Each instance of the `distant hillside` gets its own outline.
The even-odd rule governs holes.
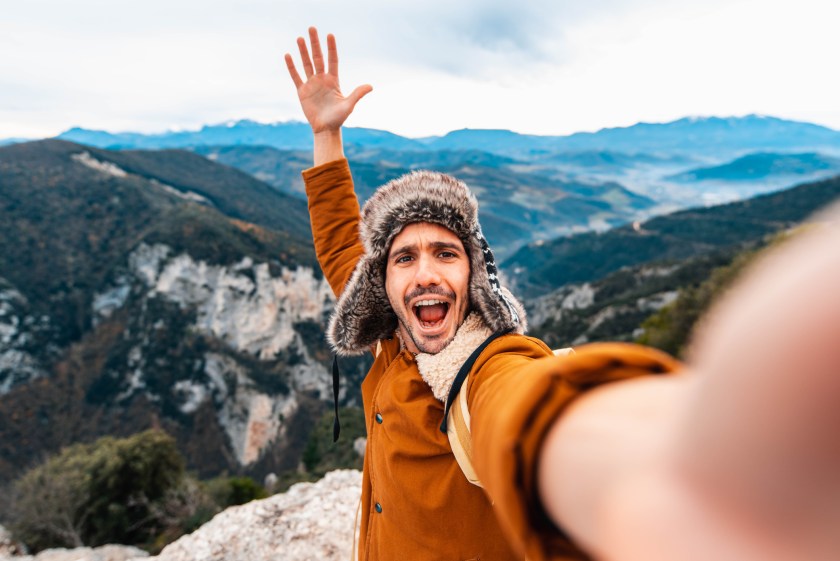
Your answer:
[[[479,129],[464,129],[450,132],[441,137],[411,139],[385,131],[352,127],[344,129],[344,139],[348,146],[404,151],[477,150],[515,158],[532,158],[558,152],[609,151],[629,153],[700,155],[719,157],[734,157],[757,151],[840,151],[840,132],[818,125],[763,116],[751,115],[731,118],[708,117],[686,118],[667,123],[640,123],[627,127],[606,128],[592,133],[577,133],[566,136],[544,136],[520,134],[507,130]],[[75,128],[62,133],[59,138],[104,148],[161,148],[233,145],[262,145],[288,150],[308,150],[312,147],[311,133],[307,124],[296,122],[265,124],[245,120],[204,127],[196,131],[183,131],[144,135],[136,133],[112,133]]]
[[[717,166],[696,168],[668,177],[672,180],[685,182],[714,180],[719,181],[753,181],[762,180],[771,176],[785,176],[808,175],[822,172],[828,175],[840,172],[840,159],[812,152],[796,154],[761,153],[747,155],[725,164]]]
[[[609,150],[583,150],[579,151],[552,153],[535,159],[536,163],[554,164],[562,167],[581,168],[591,171],[623,174],[628,170],[642,165],[649,166],[666,166],[687,165],[694,161],[692,157],[681,155],[664,155],[640,153],[632,153]]]
[[[599,341],[633,341],[641,335],[643,322],[652,315],[675,302],[681,291],[686,291],[703,283],[715,269],[729,264],[738,253],[738,249],[728,248],[679,260],[662,261],[626,267],[595,280],[581,283],[571,283],[538,297],[525,301],[529,322],[529,334],[540,338],[553,348],[558,348]]]
[[[557,179],[542,175],[523,162],[476,150],[458,151],[406,152],[381,149],[356,147],[347,150],[357,194],[362,205],[377,187],[415,169],[431,169],[452,174],[472,187],[480,202],[482,222],[486,234],[502,258],[527,242],[593,228],[603,229],[632,220],[655,205],[651,199],[632,192],[615,182],[577,181]],[[196,147],[195,151],[215,161],[241,169],[282,191],[300,197],[304,196],[300,172],[311,166],[311,154],[295,151],[283,151],[269,147],[231,146],[227,147]]]
[[[303,203],[280,194],[241,172],[215,165],[205,159],[186,152],[124,153],[97,150],[54,139],[10,146],[0,149],[0,168],[4,206],[0,207],[3,225],[9,225],[0,232],[0,274],[23,292],[37,311],[61,320],[59,329],[69,337],[61,342],[75,341],[90,322],[92,293],[81,295],[78,291],[96,290],[107,281],[112,268],[138,243],[163,240],[177,248],[188,245],[194,256],[224,265],[241,260],[244,247],[255,257],[266,261],[286,254],[289,264],[315,265],[311,243],[307,243],[308,219]],[[230,217],[272,227],[258,238],[225,215],[225,210]],[[70,305],[74,292],[85,299]]]
[[[527,135],[501,129],[460,129],[438,137],[408,138],[378,129],[344,128],[345,151],[352,162],[381,166],[379,175],[388,176],[398,169],[450,169],[465,165],[489,168],[504,168],[515,173],[543,177],[556,181],[595,184],[616,183],[655,202],[655,212],[733,201],[784,188],[795,183],[823,179],[826,171],[810,171],[808,166],[772,168],[764,178],[753,181],[721,179],[713,181],[682,181],[678,174],[731,163],[734,159],[758,152],[785,154],[819,153],[840,159],[840,132],[822,126],[764,116],[750,115],[742,117],[690,117],[666,123],[644,123],[564,136]],[[182,148],[217,157],[217,161],[241,169],[289,194],[302,194],[302,184],[296,173],[307,163],[313,140],[307,124],[296,122],[265,124],[245,120],[206,126],[198,130],[153,134],[113,133],[76,128],[63,133],[60,138],[108,149],[151,149]],[[591,223],[600,228],[618,223],[615,218],[597,216]],[[270,152],[269,148],[296,154],[287,158]],[[575,229],[583,226],[576,215],[571,218]],[[624,214],[611,207],[610,214]]]
[[[634,226],[623,226],[604,233],[585,233],[525,247],[503,263],[504,270],[509,274],[519,289],[533,296],[545,293],[566,283],[590,281],[600,278],[622,267],[669,259],[681,259],[760,239],[768,234],[787,228],[804,220],[815,211],[840,197],[840,175],[831,179],[803,185],[783,191],[721,206],[687,210],[655,218]]]
[[[292,150],[312,149],[312,133],[308,124],[297,122],[263,124],[248,120],[241,120],[215,125],[207,125],[196,131],[181,131],[152,134],[130,133],[115,133],[77,128],[71,129],[59,135],[59,139],[110,149],[141,149],[184,148],[198,146],[223,146],[234,145],[269,146],[281,149]],[[373,147],[387,147],[400,150],[423,149],[422,143],[382,130],[359,128],[344,128],[344,141],[349,145],[358,144]]]
[[[606,149],[637,152],[653,152],[695,154],[703,153],[714,154],[763,150],[778,148],[792,150],[796,147],[815,147],[822,146],[840,148],[840,132],[816,124],[786,120],[767,116],[750,115],[743,117],[689,117],[666,123],[639,123],[629,127],[607,128],[594,133],[577,133],[565,138],[565,149]]]
[[[667,123],[640,123],[628,127],[606,128],[593,133],[577,133],[567,136],[546,136],[524,135],[502,130],[465,130],[454,131],[428,144],[430,148],[460,149],[475,148],[516,157],[537,156],[552,152],[607,151],[662,154],[713,155],[735,154],[752,151],[774,149],[792,150],[806,148],[828,147],[836,150],[840,149],[840,132],[818,125],[750,114],[744,117],[720,118],[685,118]]]
[[[523,163],[520,160],[475,148],[451,150],[444,149],[421,151],[403,151],[388,149],[381,149],[358,146],[350,146],[346,151],[349,160],[353,163],[359,162],[374,163],[388,167],[401,167],[407,169],[428,169],[435,170],[460,165],[474,165],[495,168],[513,166]]]
[[[191,468],[204,475],[247,473],[260,478],[270,471],[296,470],[309,432],[332,396],[327,364],[331,355],[321,335],[333,298],[315,263],[304,203],[238,171],[185,151],[111,152],[56,140],[0,147],[0,291],[0,484],[64,446],[108,434],[123,436],[158,426],[174,435]],[[348,403],[359,400],[357,385],[362,367],[350,360],[343,369],[348,387],[341,393]]]
[[[189,149],[207,158],[214,162],[235,168],[246,173],[284,193],[289,194],[301,199],[305,198],[304,188],[301,172],[313,165],[311,152],[293,150],[282,150],[268,146],[232,145],[234,146],[200,146]]]

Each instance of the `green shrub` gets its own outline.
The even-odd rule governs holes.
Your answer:
[[[312,431],[303,452],[302,459],[303,464],[309,474],[320,477],[329,471],[336,469],[361,469],[363,460],[354,448],[355,439],[366,436],[363,409],[356,407],[340,408],[341,432],[338,442],[333,442],[333,428],[334,414],[332,410],[325,413],[318,422]]]
[[[175,445],[174,439],[162,431],[151,430],[123,439],[104,437],[91,444],[78,444],[64,449],[57,455],[24,474],[13,486],[11,529],[17,538],[36,551],[51,547],[99,546],[108,543],[147,544],[184,511],[183,483],[184,462]]]
[[[220,509],[224,509],[230,506],[244,504],[253,500],[264,498],[268,496],[266,489],[254,481],[251,477],[239,476],[229,477],[223,476],[206,481],[204,484],[205,489],[214,504]]]

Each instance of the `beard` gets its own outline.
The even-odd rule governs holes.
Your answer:
[[[446,313],[452,313],[457,323],[456,328],[448,338],[445,334],[425,337],[417,334],[412,329],[407,313],[411,313],[409,306],[410,301],[421,296],[432,295],[443,296],[453,301],[453,309],[457,300],[455,293],[437,287],[419,288],[408,293],[404,298],[404,306],[397,309],[392,302],[391,306],[397,317],[401,333],[409,338],[418,352],[430,354],[437,354],[447,347],[455,337],[460,326],[466,317],[467,302],[461,302],[462,310],[451,309]]]

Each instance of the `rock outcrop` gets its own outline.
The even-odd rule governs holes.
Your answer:
[[[285,493],[225,510],[196,531],[167,546],[160,555],[145,561],[259,561],[309,561],[315,558],[322,561],[343,560],[350,558],[353,545],[353,531],[355,514],[359,503],[361,487],[361,472],[354,470],[338,470],[329,473],[317,483],[297,483]]]
[[[15,555],[22,555],[25,553],[25,549],[23,545],[14,540],[12,536],[7,529],[0,524],[0,560]]]

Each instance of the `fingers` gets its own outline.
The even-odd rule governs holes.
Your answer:
[[[338,76],[338,57],[335,37],[331,34],[327,34],[328,60],[329,68],[328,73],[336,77]]]
[[[288,53],[286,53],[284,58],[291,78],[296,88],[300,88],[303,84],[303,82],[299,74],[296,69],[292,56]]]
[[[355,106],[357,102],[363,97],[372,91],[372,85],[366,84],[356,88],[347,98],[351,103],[351,108]]]
[[[300,52],[305,73],[307,78],[311,77],[314,73],[313,67],[306,44],[305,40],[300,36],[297,40],[298,47]]]
[[[309,35],[312,53],[312,58],[315,70],[318,73],[324,73],[324,60],[317,31],[315,27],[309,27]]]

